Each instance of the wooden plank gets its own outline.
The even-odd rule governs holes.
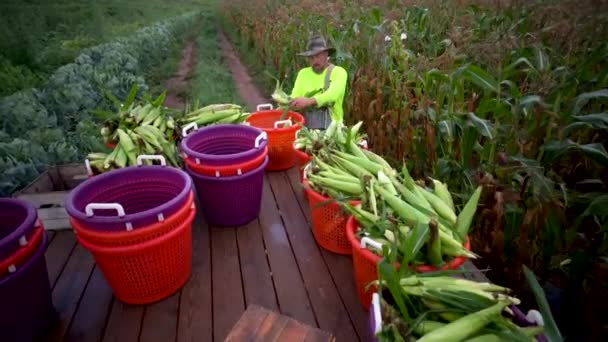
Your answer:
[[[28,201],[38,209],[41,208],[47,208],[56,207],[54,208],[64,207],[66,197],[70,191],[55,191],[51,192],[26,194],[19,195],[16,197]]]
[[[236,342],[252,340],[259,327],[269,314],[270,312],[256,305],[250,305],[230,332],[224,341],[229,342]]]
[[[368,326],[368,315],[361,305],[358,299],[355,286],[352,256],[339,255],[320,248],[324,260],[330,271],[331,276],[337,288],[341,298],[344,303],[357,334],[361,340],[366,341],[371,340],[371,336]],[[299,174],[297,168],[292,168],[286,172],[294,195],[297,199],[303,214],[310,224],[310,208],[308,202],[304,197]]]
[[[50,340],[55,341],[62,341],[70,325],[83,293],[93,270],[94,264],[93,258],[90,253],[77,244],[73,252],[64,269],[53,290],[52,296],[54,305],[59,315],[59,321],[56,327],[50,335]]]
[[[173,341],[176,339],[177,325],[177,318],[180,290],[169,297],[146,307],[143,321],[141,331],[140,341],[149,342],[156,342]]]
[[[38,216],[42,221],[45,226],[47,221],[48,220],[61,218],[59,219],[65,219],[69,217],[64,207],[56,207],[52,208],[38,209]]]
[[[46,231],[71,231],[72,229],[71,225],[69,221],[69,218],[65,217],[67,218],[62,218],[45,220],[44,223],[44,227]]]
[[[46,233],[47,235],[48,242],[49,246],[50,244],[53,240],[56,234],[56,232],[52,231],[47,231]]]
[[[51,287],[54,287],[76,244],[76,240],[74,234],[69,231],[64,232],[58,232],[46,252],[46,261]]]
[[[108,317],[112,301],[112,291],[99,268],[96,266],[87,286],[83,297],[76,312],[75,317],[67,334],[64,340],[71,341],[100,341],[103,336],[105,324]]]
[[[223,341],[239,318],[245,309],[237,244],[236,239],[236,232],[234,227],[224,227],[210,226],[212,261],[212,280],[213,286],[212,290],[213,300],[213,341]]]
[[[43,192],[49,192],[54,191],[54,187],[52,179],[48,172],[44,172],[37,177],[28,185],[23,189],[15,194],[15,197],[19,197],[23,194],[33,194]]]
[[[267,252],[280,310],[282,313],[308,324],[316,326],[316,320],[301,277],[285,228],[281,219],[277,205],[267,176],[265,176],[262,198],[262,209],[259,216],[259,220]]]
[[[255,333],[256,340],[267,341],[277,341],[278,337],[286,325],[288,321],[288,317],[283,315],[279,315],[270,311],[269,313],[259,327]]]
[[[258,220],[256,219],[248,224],[237,228],[237,238],[240,261],[245,297],[245,301],[246,305],[256,304],[272,310],[278,310],[274,288],[263,241]]]
[[[250,305],[234,327],[225,341],[260,341],[295,342],[308,340],[310,336],[315,341],[332,341],[333,337],[328,333],[316,328],[298,321],[286,316],[256,305]]]
[[[371,336],[368,325],[368,314],[363,308],[358,299],[355,284],[355,280],[352,260],[352,256],[339,255],[322,249],[322,255],[330,271],[334,283],[345,306],[351,321],[356,331],[358,336],[361,341],[371,341]]]
[[[180,301],[180,307],[178,329],[178,336],[177,340],[181,342],[190,341],[212,341],[212,293],[211,270],[211,256],[209,230],[199,209],[193,225],[192,275],[182,290]]]
[[[297,168],[291,168],[286,172],[293,192],[302,211],[307,222],[310,224],[311,217],[310,214],[310,209],[308,201],[304,195],[304,190],[303,186],[301,182],[300,176]]]
[[[292,319],[288,320],[288,321],[280,335],[278,336],[277,340],[281,341],[300,342],[305,340],[307,335],[312,332],[311,331],[310,327],[304,325]]]
[[[103,339],[104,342],[133,342],[138,341],[141,328],[142,319],[144,310],[144,306],[138,305],[131,305],[123,303],[116,299],[114,299],[111,311],[105,331]]]
[[[268,175],[277,203],[280,209],[282,218],[285,223],[289,238],[301,272],[320,327],[334,334],[338,340],[351,341],[359,340],[347,312],[335,286],[304,216],[298,204],[285,173],[273,173]]]

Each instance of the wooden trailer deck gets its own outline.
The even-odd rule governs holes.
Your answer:
[[[199,211],[193,227],[193,262],[191,278],[181,290],[165,300],[150,305],[136,306],[124,304],[113,298],[111,291],[90,253],[78,245],[71,230],[49,232],[50,242],[46,257],[54,305],[59,314],[59,321],[48,336],[48,341],[223,341],[249,305],[253,304],[285,315],[333,334],[337,341],[367,341],[369,337],[367,315],[358,301],[354,285],[352,262],[349,256],[342,256],[324,250],[317,245],[309,227],[309,209],[301,188],[296,167],[286,172],[266,173],[261,210],[258,219],[244,226],[228,228],[209,226],[204,222]]]

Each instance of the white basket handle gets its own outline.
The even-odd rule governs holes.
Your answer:
[[[266,131],[262,131],[262,133],[261,133],[256,137],[254,145],[256,149],[257,148],[260,146],[261,142],[262,139],[267,140],[268,140],[268,137]]]
[[[544,326],[544,321],[542,316],[539,311],[535,310],[529,310],[526,316],[526,318],[529,322],[537,324],[539,326]]]
[[[124,217],[125,213],[124,209],[122,205],[118,203],[89,203],[85,208],[85,212],[88,217],[90,217],[94,216],[94,210],[100,209],[101,210],[103,209],[116,210],[119,217]]]
[[[219,170],[215,170],[215,177],[217,178],[221,177],[221,174]],[[241,168],[238,168],[237,171],[237,175],[239,176],[243,174]]]
[[[361,139],[358,143],[359,146],[365,149],[368,149],[368,143],[366,139]]]
[[[260,111],[265,109],[268,110],[272,110],[274,108],[272,104],[270,103],[266,103],[264,104],[258,104],[256,108],[256,111]]]
[[[292,126],[292,122],[291,119],[287,119],[285,120],[281,120],[274,122],[274,127],[275,129],[279,128],[278,126],[283,124],[284,125],[288,125],[285,127],[289,127]]]
[[[307,180],[307,172],[310,167],[311,167],[312,163],[313,162],[308,162],[304,168],[303,173],[303,179],[306,180]]]
[[[382,320],[380,306],[380,302],[378,293],[373,293],[372,298],[372,307],[374,318],[375,327],[374,328],[374,335],[375,335],[381,331],[382,325]]]
[[[22,247],[26,246],[28,243],[27,237],[24,235],[22,235],[19,239],[19,245]]]
[[[373,247],[378,249],[382,249],[382,244],[368,237],[363,237],[360,242],[361,249],[362,248],[366,248],[368,244],[369,245]]]
[[[87,173],[88,176],[93,176],[93,172],[91,167],[90,162],[88,159],[85,159],[85,166]]]
[[[191,129],[193,130],[193,131],[198,129],[198,126],[196,122],[193,122],[183,127],[182,132],[182,136],[185,137],[186,137]]]
[[[144,159],[145,160],[159,160],[162,166],[166,166],[166,161],[163,155],[139,155],[137,158],[137,166],[141,166]]]

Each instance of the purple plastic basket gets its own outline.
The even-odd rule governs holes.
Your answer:
[[[0,280],[0,341],[38,341],[44,340],[57,315],[52,303],[51,289],[46,265],[45,254],[48,243],[48,239],[45,232],[41,245],[28,261],[14,273]]]
[[[257,217],[260,209],[264,177],[264,170],[269,160],[267,155],[263,163],[257,168],[241,175],[224,177],[216,177],[197,174],[186,166],[188,173],[192,176],[200,203],[201,209],[209,224],[221,226],[235,226],[245,224]]]
[[[70,192],[66,201],[66,209],[69,215],[87,228],[102,231],[124,231],[144,227],[163,220],[177,211],[184,205],[192,188],[192,181],[186,172],[176,168],[164,166],[138,166],[114,170],[89,179],[78,186]]]
[[[220,166],[243,163],[254,159],[264,152],[268,142],[267,136],[265,132],[257,128],[245,125],[225,124],[219,124],[198,129],[184,138],[181,143],[182,152],[188,157],[201,164],[213,166]]]
[[[374,293],[372,299],[372,303],[369,310],[368,314],[369,334],[371,342],[379,342],[375,336],[376,328],[377,328],[376,323],[377,322],[376,317],[380,311],[378,307],[375,305],[379,305],[379,297],[378,293]],[[517,306],[512,305],[510,308],[514,313],[513,322],[519,326],[522,327],[536,326],[536,324],[528,321],[526,317]],[[543,334],[539,334],[541,335],[536,336],[536,341],[541,342],[548,342],[548,339]],[[382,323],[381,316],[380,319],[380,327]]]
[[[21,247],[20,240],[24,237],[31,235],[37,219],[37,211],[30,203],[20,199],[6,198],[0,198],[0,260],[7,258]]]

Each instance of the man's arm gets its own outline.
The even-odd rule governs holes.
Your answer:
[[[313,99],[315,99],[317,106],[321,107],[332,103],[336,102],[339,97],[343,96],[345,91],[347,79],[347,74],[346,70],[340,67],[336,67],[332,72],[330,80],[331,82],[329,87],[326,91],[321,94],[314,96]]]

